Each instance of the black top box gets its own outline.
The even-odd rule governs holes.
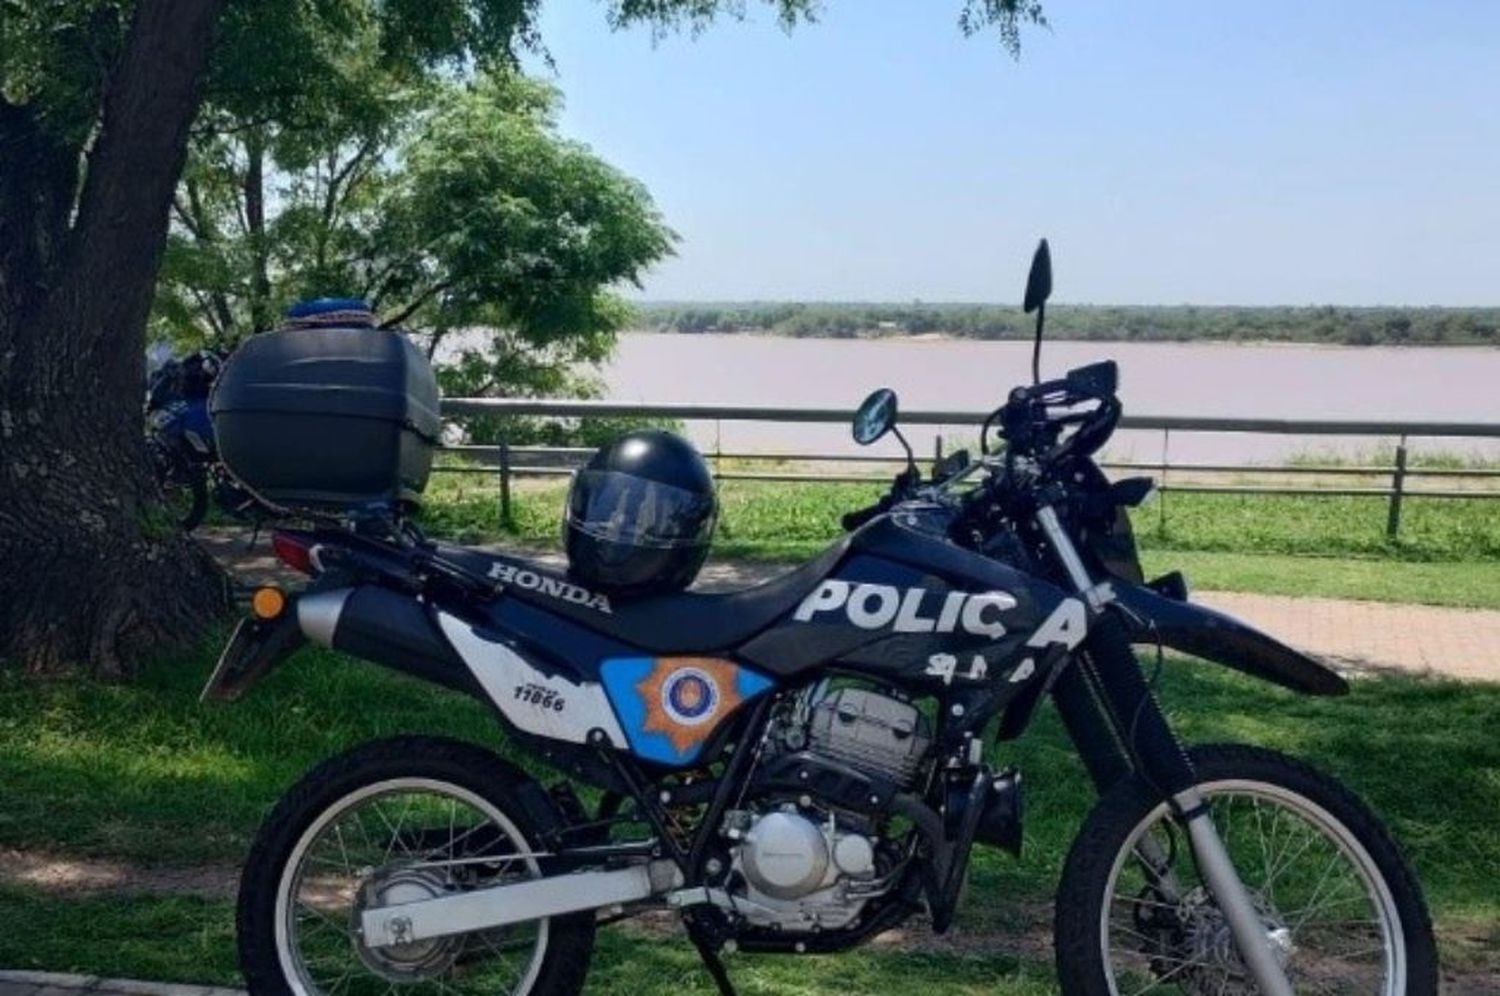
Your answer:
[[[439,391],[431,366],[420,350],[398,331],[370,328],[287,328],[251,337],[232,356],[217,380],[210,404],[221,460],[239,480],[273,505],[316,512],[393,511],[416,502],[429,477],[433,453],[440,436]]]

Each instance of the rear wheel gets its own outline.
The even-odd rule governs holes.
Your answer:
[[[283,799],[264,825],[243,871],[237,923],[241,965],[251,993],[302,996],[389,996],[395,989],[413,996],[571,996],[581,991],[594,939],[594,915],[586,913],[378,948],[365,945],[355,928],[365,907],[427,899],[541,874],[536,857],[542,828],[518,801],[525,780],[494,755],[475,746],[433,738],[410,737],[367,744],[317,767]]]
[[[1295,992],[1384,996],[1426,996],[1437,992],[1437,962],[1430,921],[1418,883],[1404,855],[1368,807],[1334,779],[1286,756],[1251,747],[1211,746],[1192,751],[1200,791]],[[1184,830],[1157,793],[1133,778],[1112,789],[1098,804],[1072,847],[1058,894],[1056,924],[1057,965],[1063,991],[1071,996],[1140,996],[1147,993],[1182,993],[1194,996],[1248,996],[1258,990],[1240,958],[1226,922],[1195,867]]]

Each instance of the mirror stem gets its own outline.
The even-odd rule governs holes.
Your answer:
[[[916,467],[916,463],[913,450],[899,428],[893,425],[891,431],[902,445],[906,453],[908,461],[908,468],[914,470]]]
[[[1039,370],[1045,311],[1045,302],[1038,305],[1032,362],[1033,385],[1040,384],[1040,374]]]

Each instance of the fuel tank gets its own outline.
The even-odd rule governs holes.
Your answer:
[[[770,673],[790,677],[808,669],[832,664],[897,681],[943,684],[991,679],[1025,661],[1028,645],[1041,646],[1082,635],[1082,606],[1058,587],[1010,565],[959,547],[947,539],[942,518],[903,511],[874,520],[854,535],[847,555],[787,616],[740,647],[737,657]]]

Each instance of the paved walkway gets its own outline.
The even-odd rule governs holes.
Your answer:
[[[72,974],[22,971],[0,971],[0,996],[246,996],[242,990],[203,986],[104,978]]]
[[[1318,598],[1307,598],[1223,592],[1202,592],[1201,601],[1249,623],[1347,672],[1394,670],[1434,674],[1468,680],[1500,681],[1500,611]]]
[[[1397,670],[1470,680],[1500,681],[1500,611],[1451,608],[1391,603],[1206,591],[1194,593],[1195,599],[1241,619],[1349,674]],[[227,530],[205,530],[201,539],[244,585],[278,577],[289,584],[300,584],[301,578],[286,571],[274,558],[264,537],[252,548],[247,548],[248,534]],[[723,561],[706,566],[698,586],[706,590],[724,590],[753,585],[786,569],[780,566]],[[537,560],[557,566],[563,562],[557,555],[539,555]]]

